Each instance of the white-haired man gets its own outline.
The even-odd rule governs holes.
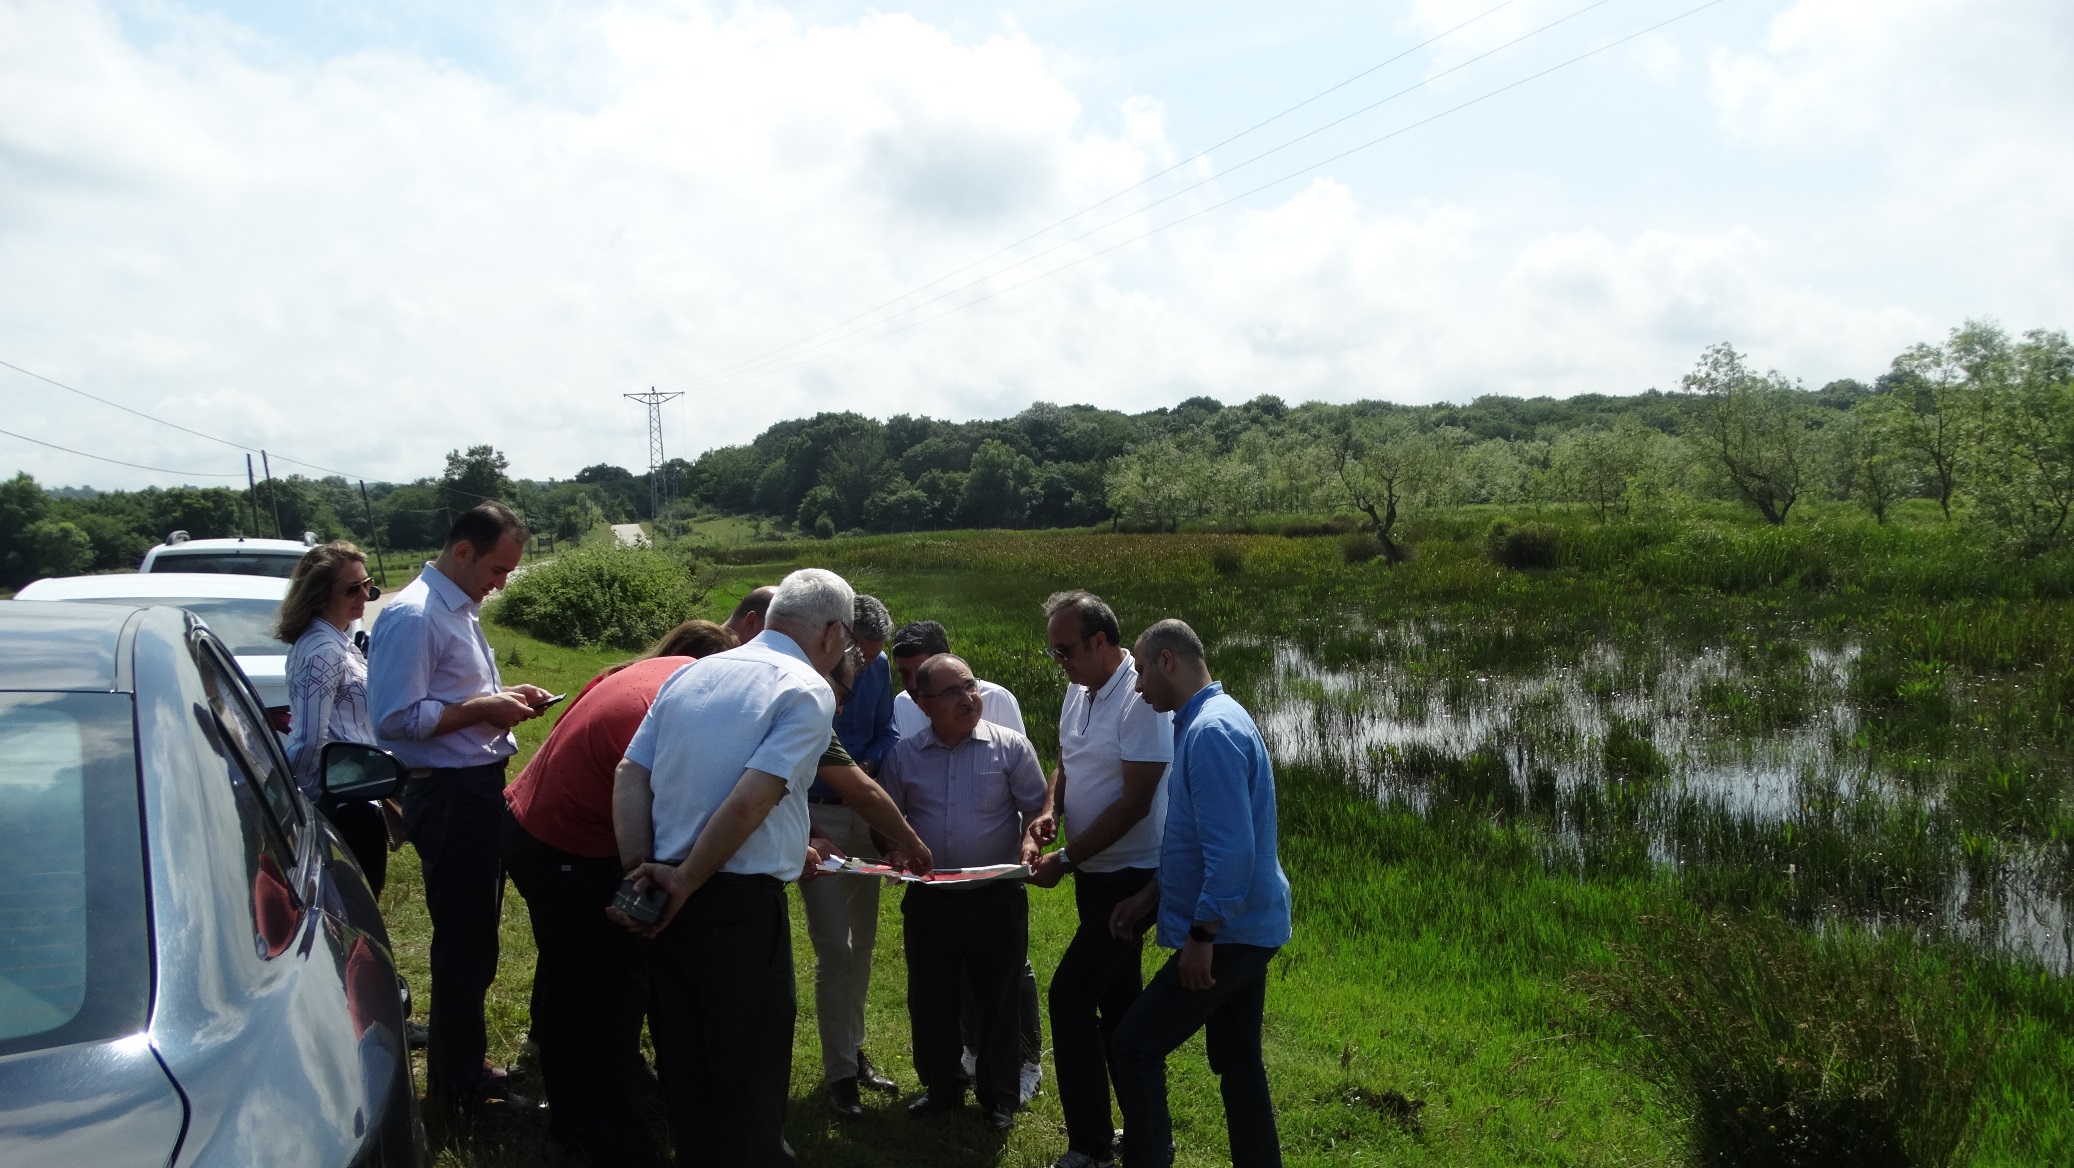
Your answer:
[[[806,794],[831,739],[835,697],[825,676],[850,648],[854,592],[842,578],[823,569],[801,569],[784,578],[771,600],[762,631],[746,645],[684,667],[663,685],[614,776],[614,826],[623,864],[643,888],[660,884],[670,896],[658,922],[639,931],[651,937],[652,1028],[678,1161],[788,1166],[796,1162],[782,1132],[791,1072],[796,996],[784,885],[800,878],[808,851],[809,818]]]

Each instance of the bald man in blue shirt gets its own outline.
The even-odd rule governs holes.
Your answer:
[[[1208,1059],[1221,1084],[1233,1168],[1280,1168],[1279,1140],[1261,1052],[1267,964],[1291,936],[1289,884],[1277,860],[1277,827],[1273,772],[1263,738],[1249,714],[1210,677],[1201,641],[1185,622],[1168,618],[1142,632],[1134,648],[1138,692],[1156,711],[1173,711],[1176,742],[1167,784],[1166,817],[1157,876],[1143,892],[1119,904],[1110,921],[1118,936],[1135,935],[1157,908],[1157,944],[1177,951],[1138,998],[1118,1028],[1112,1048],[1114,1082],[1124,1125],[1123,1162],[1126,1168],[1166,1168],[1173,1163],[1172,1126],[1166,1093],[1165,1059],[1199,1030],[1205,1031]]]

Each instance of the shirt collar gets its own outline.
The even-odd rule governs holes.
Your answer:
[[[442,601],[449,610],[467,613],[475,611],[479,603],[470,599],[452,580],[436,569],[433,563],[428,561],[424,567],[422,576],[427,582],[428,590]]]
[[[1117,667],[1099,689],[1091,693],[1091,701],[1096,702],[1105,701],[1110,697],[1117,686],[1128,678],[1135,676],[1135,662],[1127,652]]]
[[[813,664],[796,641],[787,635],[772,629],[766,628],[750,641],[751,645],[760,645],[769,650],[795,659],[813,669]]]
[[[1177,738],[1199,713],[1203,705],[1211,698],[1223,694],[1223,688],[1220,682],[1212,681],[1196,693],[1175,715],[1174,725]]]
[[[961,747],[967,743],[977,740],[991,742],[996,736],[998,732],[993,724],[983,717],[971,733],[959,743]],[[922,743],[922,749],[938,748],[948,750],[957,749],[947,745],[936,735],[932,723],[925,723],[920,736],[925,739]]]

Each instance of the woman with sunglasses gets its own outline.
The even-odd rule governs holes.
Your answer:
[[[319,787],[323,747],[333,740],[376,744],[367,701],[367,658],[346,631],[381,593],[367,574],[364,553],[350,542],[336,541],[311,548],[293,570],[288,596],[281,602],[276,638],[291,645],[285,666],[289,692],[290,722],[286,748],[298,784],[338,830],[359,863],[372,890],[378,897],[385,883],[389,834],[378,804],[363,801],[337,803],[321,795]]]

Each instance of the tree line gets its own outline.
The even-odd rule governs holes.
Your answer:
[[[1676,390],[1560,399],[1483,396],[1467,404],[1408,406],[1379,401],[1290,405],[1269,393],[1232,407],[1203,396],[1141,414],[1038,402],[1010,418],[956,422],[902,414],[882,421],[849,411],[778,422],[752,440],[664,466],[665,520],[711,512],[761,516],[800,533],[1113,525],[1172,530],[1189,521],[1247,525],[1266,517],[1358,513],[1389,555],[1399,555],[1402,523],[1422,508],[1467,504],[1579,505],[1601,522],[1703,499],[1732,499],[1769,523],[1784,524],[1811,499],[1850,499],[1882,524],[1905,499],[1931,499],[1942,519],[1970,524],[2010,550],[2031,555],[2074,542],[2074,349],[2063,330],[2011,335],[1992,323],[1972,321],[1940,343],[1911,346],[1869,383],[1846,378],[1812,390],[1776,371],[1759,371],[1728,344],[1707,348]],[[486,497],[513,503],[537,530],[572,539],[601,523],[653,519],[649,476],[604,463],[564,481],[511,480],[503,454],[483,444],[450,452],[443,475],[400,485],[290,476],[248,490],[184,487],[75,496],[47,493],[24,474],[0,485],[0,586],[54,573],[133,567],[149,546],[179,528],[196,537],[315,533],[412,550],[436,546],[452,514]]]

